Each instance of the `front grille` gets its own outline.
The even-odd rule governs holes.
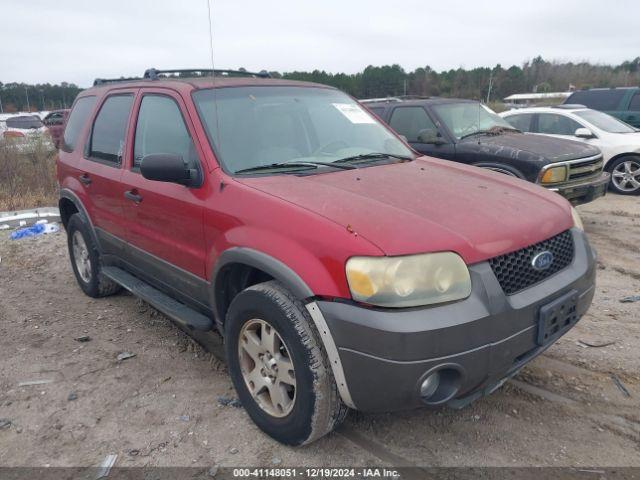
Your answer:
[[[603,156],[597,156],[596,158],[592,157],[583,161],[576,161],[568,164],[569,169],[567,178],[569,182],[599,176],[603,169]]]
[[[492,269],[505,293],[511,295],[529,287],[541,281],[565,268],[572,262],[574,255],[574,245],[571,232],[568,230],[560,234],[536,244],[489,260]],[[549,250],[553,255],[553,262],[546,270],[537,270],[533,268],[532,261],[537,254]]]

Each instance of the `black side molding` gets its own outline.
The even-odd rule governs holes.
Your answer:
[[[134,295],[147,302],[177,323],[189,330],[202,331],[208,331],[213,329],[214,324],[212,319],[202,314],[179,302],[148,284],[120,268],[112,266],[108,266],[101,269],[102,274],[119,284]]]

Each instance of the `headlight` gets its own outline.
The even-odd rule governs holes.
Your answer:
[[[385,307],[408,307],[453,301],[463,299],[471,294],[471,282],[468,269],[461,257],[451,252],[434,253],[395,257],[352,257],[346,263],[346,273],[349,287],[354,300]]]
[[[557,183],[565,181],[567,177],[567,170],[566,166],[560,166],[556,167],[551,167],[545,171],[541,178],[541,183],[545,184],[548,183]]]
[[[577,211],[574,207],[571,207],[571,211],[573,222],[575,227],[583,231],[584,231],[584,227],[581,219]]]

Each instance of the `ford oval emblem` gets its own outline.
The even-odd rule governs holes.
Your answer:
[[[540,271],[548,269],[552,264],[554,260],[554,255],[549,251],[544,251],[539,253],[534,256],[531,262],[532,267],[536,270]]]

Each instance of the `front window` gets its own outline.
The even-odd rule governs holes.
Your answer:
[[[407,157],[413,157],[412,152],[354,100],[337,90],[311,87],[254,86],[250,87],[235,87],[199,90],[193,94],[194,101],[210,141],[225,169],[233,173],[257,167],[286,162],[331,163],[358,155],[383,154]]]
[[[432,107],[440,119],[457,139],[464,138],[479,133],[483,133],[492,130],[503,129],[514,130],[514,127],[487,107],[475,102],[461,102],[459,103],[446,103],[435,105]]]
[[[632,133],[638,131],[629,125],[605,113],[594,110],[581,110],[574,113],[579,117],[590,123],[601,130],[611,133]]]

